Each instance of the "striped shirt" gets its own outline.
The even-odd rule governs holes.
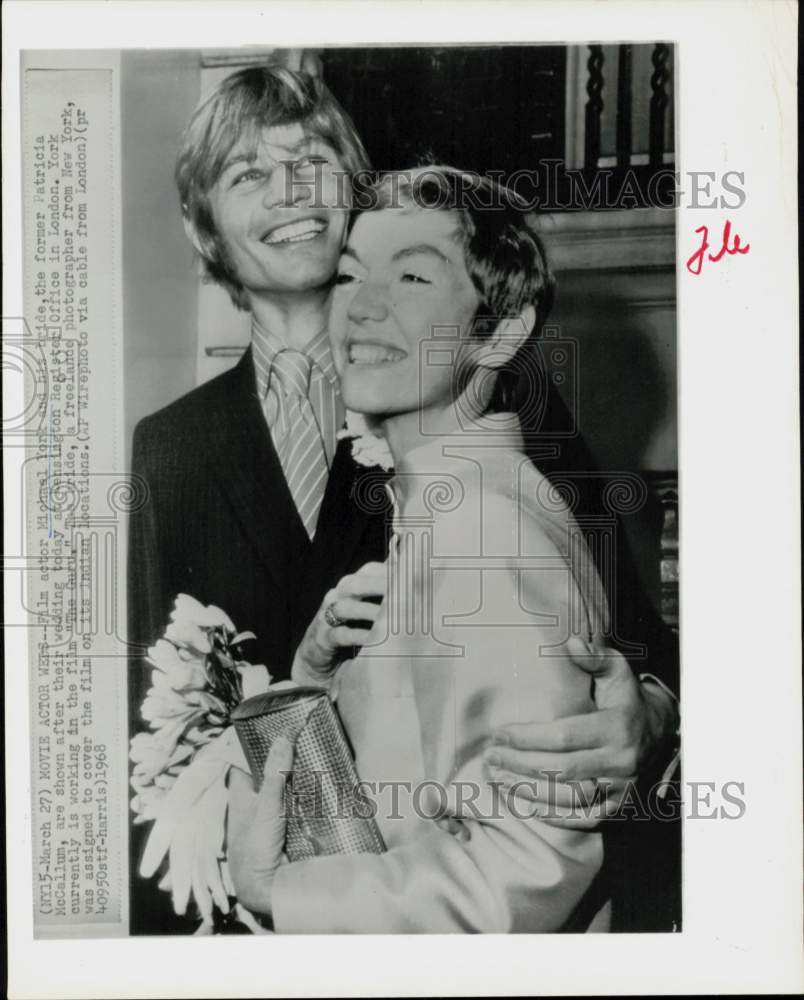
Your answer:
[[[304,352],[313,363],[308,397],[320,430],[328,465],[331,466],[337,445],[336,434],[344,424],[345,412],[327,333],[325,329],[308,345]],[[279,337],[261,327],[256,320],[252,320],[252,355],[255,368],[257,391],[276,446],[277,442],[265,405],[272,363],[275,355],[288,347]]]

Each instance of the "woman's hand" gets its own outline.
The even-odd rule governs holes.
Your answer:
[[[239,768],[231,768],[229,780],[229,814],[227,832],[227,853],[229,870],[238,900],[247,910],[265,917],[272,917],[272,886],[275,873],[282,862],[287,820],[284,804],[284,791],[287,775],[292,769],[294,750],[292,745],[287,739],[280,737],[274,741],[267,758],[260,792],[255,794],[251,777]]]
[[[379,612],[379,605],[365,598],[384,598],[387,587],[387,569],[384,563],[369,562],[355,573],[343,577],[334,589],[327,592],[320,608],[309,627],[295,655],[291,675],[292,679],[300,683],[327,684],[339,660],[339,654],[342,650],[361,646],[366,642],[370,629],[365,627],[356,627],[348,623],[363,622],[373,625]]]

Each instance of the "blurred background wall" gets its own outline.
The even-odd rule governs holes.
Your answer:
[[[137,420],[194,387],[197,377],[195,358],[197,354],[199,289],[192,249],[184,234],[172,172],[180,133],[198,101],[201,69],[198,51],[124,51],[121,62],[122,227],[124,291],[124,333],[126,385],[126,428],[128,445]]]

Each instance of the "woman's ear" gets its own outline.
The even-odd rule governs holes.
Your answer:
[[[475,363],[480,366],[491,369],[501,368],[513,358],[531,334],[536,321],[536,311],[532,305],[528,305],[518,316],[506,318],[501,321],[490,336],[485,339],[474,356]]]

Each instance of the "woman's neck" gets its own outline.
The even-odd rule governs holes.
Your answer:
[[[388,416],[381,421],[381,429],[388,443],[396,468],[408,453],[438,437],[457,434],[471,429],[475,422],[482,419],[484,409],[491,395],[491,390],[473,377],[464,392],[458,397],[426,408]]]
[[[450,406],[439,412],[418,410],[411,412],[393,415],[383,420],[381,426],[382,432],[387,441],[394,460],[394,466],[398,468],[405,455],[436,437],[457,431],[459,426],[454,406]]]
[[[253,296],[250,304],[254,320],[264,329],[280,339],[290,348],[302,351],[326,328],[329,297],[329,288],[323,288],[288,295]]]

